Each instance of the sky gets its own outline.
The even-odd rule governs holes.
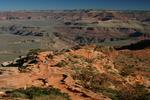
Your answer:
[[[105,9],[122,10],[150,10],[150,0],[0,0],[0,11],[15,10],[53,10],[70,9]]]

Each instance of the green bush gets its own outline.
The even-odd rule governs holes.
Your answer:
[[[64,98],[64,100],[70,100],[68,94],[64,93],[61,93],[59,89],[53,88],[45,88],[35,87],[32,87],[28,88],[26,90],[21,88],[22,89],[17,89],[12,91],[9,93],[7,94],[11,97],[18,98],[23,98],[32,99],[36,100],[34,99],[40,97],[44,98],[46,96],[47,97],[48,96],[52,96],[53,98],[58,96],[62,98]]]
[[[61,96],[48,95],[44,96],[36,97],[33,97],[33,100],[69,100]]]

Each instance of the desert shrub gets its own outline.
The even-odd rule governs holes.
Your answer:
[[[101,93],[104,93],[102,94],[106,95],[113,100],[120,100],[118,97],[118,95],[119,91],[108,88],[102,88],[100,89]]]
[[[119,90],[114,90],[109,88],[105,88],[103,87],[99,88],[99,92],[104,93],[102,94],[106,95],[113,100],[150,100],[150,93],[146,90],[144,86],[140,85],[136,85],[133,92],[132,89],[130,92],[128,89],[128,91],[125,89],[118,91]]]
[[[107,47],[97,45],[95,49],[93,50],[98,51],[105,53],[111,52],[114,51],[114,47],[109,46],[105,46]]]
[[[38,55],[38,53],[42,51],[41,49],[31,49],[31,51],[30,49],[27,55],[27,56]]]
[[[99,73],[91,67],[90,66],[86,68],[80,68],[79,70],[79,67],[76,71],[76,72],[73,76],[74,79],[79,80],[80,83],[78,84],[80,84],[85,88],[90,90],[94,92],[98,92],[103,94],[106,95],[113,100],[120,100],[118,97],[118,92],[120,91],[114,90],[113,89],[106,87],[108,86],[104,86],[110,81],[109,79],[105,74],[101,74]]]
[[[84,61],[90,63],[88,64],[95,62],[93,61],[97,58],[89,58],[91,57],[83,59],[86,60]]]
[[[53,55],[49,54],[47,57],[50,59],[53,59]]]
[[[9,93],[12,93],[10,95],[11,97],[20,98],[27,98],[27,95],[22,93],[19,91],[14,91]]]
[[[79,80],[80,80],[80,82],[82,86],[95,92],[100,92],[101,88],[103,88],[103,84],[106,82],[107,82],[108,79],[105,75],[98,73],[98,71],[89,66],[87,66],[87,67],[76,70],[75,74],[73,76],[74,79]]]
[[[130,54],[129,55],[125,54],[120,54],[119,57],[118,55],[114,61],[115,66],[119,66],[120,68],[120,75],[125,76],[127,76],[135,72],[136,68],[140,67],[139,66],[138,63],[142,63],[144,62],[140,62],[138,58]]]
[[[144,71],[144,72],[149,70],[146,69],[148,69],[147,67],[147,65],[148,67],[150,62],[149,57],[139,57],[130,53],[122,53],[121,55],[121,53],[115,58],[114,63],[116,67],[120,72],[120,75],[125,76],[127,76],[133,73],[137,70],[140,71]]]
[[[111,69],[112,67],[109,65],[105,65],[103,66],[107,69]]]
[[[57,98],[58,95],[60,97],[64,99],[62,100],[70,100],[68,95],[65,93],[61,93],[59,89],[53,88],[43,88],[35,87],[31,87],[29,88],[28,88],[25,90],[21,88],[22,89],[17,89],[12,91],[8,94],[10,97],[19,98],[17,97],[22,98],[24,98],[36,100],[36,97],[37,98],[41,98],[39,97],[43,98],[45,97],[46,98],[48,97],[46,96],[51,97],[55,98],[53,97]],[[42,99],[44,100],[46,99]],[[37,99],[38,100],[40,99]]]
[[[65,67],[68,63],[66,61],[62,60],[63,61],[59,62],[55,65],[53,66],[56,67]]]
[[[123,68],[120,73],[120,75],[125,76],[127,76],[134,72],[134,65],[128,65],[128,66]]]
[[[121,100],[150,100],[150,92],[149,94],[148,90],[146,90],[144,86],[140,85],[136,85],[135,88],[135,90],[133,91],[127,91],[125,90],[118,92],[118,98]]]
[[[46,96],[34,97],[33,96],[33,100],[68,100],[68,99],[61,96],[48,95]]]

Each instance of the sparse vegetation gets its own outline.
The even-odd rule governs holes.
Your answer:
[[[120,70],[120,75],[125,76],[127,76],[133,73],[137,70],[140,71],[144,71],[145,73],[147,68],[148,70],[147,65],[148,67],[150,60],[149,62],[149,57],[139,57],[135,55],[129,54],[131,53],[127,54],[129,53],[125,54],[127,53],[122,53],[120,52],[119,56],[116,57],[114,61],[114,63],[117,69]]]
[[[146,90],[144,86],[140,85],[136,85],[134,89],[136,90],[132,91],[129,91],[123,90],[119,92],[118,91],[118,96],[119,100],[149,100],[150,98],[150,92],[149,94],[148,90]]]
[[[130,91],[122,90],[121,91],[112,89],[108,87],[104,87],[106,86],[103,84],[107,84],[108,81],[111,81],[107,78],[108,77],[102,74],[100,74],[90,67],[86,67],[88,68],[84,68],[76,70],[76,73],[73,75],[74,79],[79,80],[80,80],[80,84],[84,87],[91,90],[95,92],[99,92],[104,94],[105,95],[106,95],[112,99],[113,100],[149,100],[150,98],[150,93],[146,90],[144,86],[138,85],[134,88],[134,91]]]
[[[76,70],[75,74],[73,76],[74,79],[79,80],[80,80],[80,82],[82,86],[95,92],[99,92],[103,86],[101,85],[107,81],[107,77],[104,77],[106,76],[99,73],[97,72],[99,71],[97,71],[90,66],[85,67],[87,68],[83,68]]]
[[[98,44],[94,50],[96,51],[105,52],[103,53],[108,53],[114,51],[114,48],[110,46],[100,46]]]

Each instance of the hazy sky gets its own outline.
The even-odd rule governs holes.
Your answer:
[[[85,8],[88,9],[92,8],[107,9],[131,9],[136,10],[134,9],[150,10],[150,0],[0,0],[0,10],[38,10],[55,9],[81,9]]]

